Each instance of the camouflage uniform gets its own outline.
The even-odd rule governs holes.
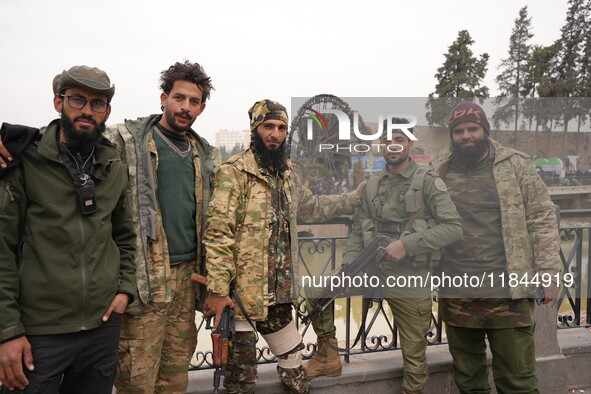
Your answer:
[[[311,192],[302,186],[300,178],[289,170],[271,180],[268,173],[260,168],[252,150],[246,149],[224,163],[216,176],[215,188],[208,212],[204,242],[207,251],[208,291],[213,296],[230,295],[230,284],[233,284],[250,318],[257,323],[257,330],[263,334],[275,332],[292,320],[291,304],[297,296],[295,283],[298,277],[297,256],[297,219],[323,221],[342,214],[351,213],[360,202],[356,192],[335,196],[313,196]],[[254,345],[249,344],[250,350],[242,349],[239,354],[231,354],[230,375],[223,383],[230,391],[253,392],[256,379],[256,360],[253,355]],[[300,367],[290,371],[280,371],[280,376],[284,385],[304,381],[305,387],[295,388],[295,392],[306,392],[309,383],[301,378],[304,370]],[[280,190],[285,200],[285,205],[279,215],[274,207],[273,190]],[[236,333],[240,338],[236,342],[250,342],[255,333]],[[278,220],[288,220],[283,224],[285,231],[272,230]],[[246,320],[239,308],[235,308],[236,320]],[[233,343],[231,350],[236,351],[247,346]],[[270,240],[273,236],[280,243],[272,245]],[[278,278],[270,281],[269,275]],[[240,353],[248,355],[241,359]],[[280,239],[286,234],[289,239]],[[290,374],[301,374],[297,378]],[[280,266],[277,261],[285,263]]]
[[[118,147],[129,171],[134,226],[138,235],[137,244],[138,253],[136,258],[139,299],[127,308],[123,319],[119,353],[120,359],[120,369],[116,384],[119,393],[184,393],[188,384],[188,367],[196,345],[195,311],[195,286],[190,281],[191,272],[200,271],[201,247],[196,242],[196,260],[171,267],[167,241],[164,231],[156,191],[157,186],[156,171],[158,164],[158,152],[153,137],[154,126],[159,122],[161,115],[153,115],[107,128],[108,138]],[[192,130],[187,133],[190,142],[195,173],[196,233],[200,236],[203,226],[203,215],[208,204],[213,175],[219,163],[218,152]]]
[[[556,220],[546,188],[526,155],[490,140],[489,157],[470,170],[459,165],[447,149],[431,162],[435,170],[444,175],[452,197],[463,219],[464,240],[448,247],[441,265],[441,270],[452,275],[492,273],[494,275],[516,273],[520,279],[526,272],[531,278],[535,272],[554,274],[560,271],[559,242]],[[538,393],[535,371],[534,328],[533,312],[532,286],[526,288],[522,282],[513,287],[499,288],[500,283],[496,282],[496,286],[489,283],[478,289],[481,298],[446,298],[442,300],[444,321],[453,358],[454,378],[461,392],[479,393],[491,391],[487,379],[486,348],[485,335],[491,344],[495,384],[499,392]],[[461,289],[445,289],[444,297],[475,297]]]
[[[396,233],[404,233],[410,220],[405,195],[411,186],[412,180],[419,166],[411,159],[407,167],[398,174],[390,174],[386,168],[370,179],[362,197],[362,205],[355,215],[352,231],[343,255],[344,264],[353,261],[374,236],[381,233],[397,239]],[[403,234],[400,239],[407,251],[408,257],[399,263],[383,260],[378,265],[377,269],[380,277],[418,275],[425,276],[432,268],[420,262],[417,256],[437,250],[460,239],[461,235],[460,217],[451,201],[444,183],[430,171],[424,177],[422,194],[425,208],[425,221],[434,223],[430,228]],[[385,297],[391,308],[399,330],[403,360],[403,389],[409,392],[423,392],[427,380],[426,341],[425,335],[430,325],[431,308],[430,287],[420,288],[386,289]],[[368,195],[372,182],[378,182],[377,194],[373,198]],[[318,336],[322,335],[314,328]]]

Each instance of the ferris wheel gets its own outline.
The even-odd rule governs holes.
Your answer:
[[[351,161],[351,153],[345,150],[341,151],[337,150],[325,151],[319,150],[320,145],[329,145],[336,146],[344,142],[339,140],[339,123],[337,117],[326,111],[335,110],[345,113],[349,120],[349,125],[353,124],[353,112],[348,103],[336,96],[328,94],[320,94],[308,99],[298,108],[291,108],[297,112],[292,122],[289,140],[291,148],[291,158],[305,165],[320,164],[324,166],[336,176],[342,178],[346,177]],[[360,117],[358,121],[361,129],[367,128]],[[357,141],[356,137],[352,137],[352,142]]]

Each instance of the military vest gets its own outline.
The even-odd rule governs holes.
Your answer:
[[[373,203],[378,193],[379,183],[381,177],[375,176],[369,179],[366,188],[366,194],[369,204],[371,219],[366,223],[362,227],[364,246],[368,245],[374,237],[379,234],[383,234],[388,236],[394,240],[402,238],[407,235],[412,233],[425,231],[436,226],[436,222],[433,218],[427,219],[425,215],[425,206],[423,189],[425,177],[431,170],[420,166],[413,174],[409,189],[404,195],[404,200],[409,218],[406,224],[398,224],[381,220],[378,213],[380,206],[376,207]],[[437,266],[441,257],[441,250],[437,249],[429,253],[425,253],[407,257],[401,264],[408,264],[414,267],[433,267]]]

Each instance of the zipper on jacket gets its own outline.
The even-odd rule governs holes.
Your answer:
[[[144,227],[142,224],[142,208],[138,197],[138,218],[140,222],[140,233],[136,236],[141,236],[143,259],[145,267],[148,298],[148,305],[159,311],[159,309],[155,304],[154,299],[154,295],[151,288],[149,267],[148,266],[147,238]],[[145,142],[145,150],[147,150],[149,139],[149,133],[145,133],[143,139],[142,137],[138,143],[137,137],[128,127],[127,129],[135,141],[132,142],[135,149],[136,172],[136,182],[137,190],[141,190],[140,180],[140,176],[137,175],[139,173],[143,175],[145,171],[138,168],[142,166],[142,162],[140,159],[142,151],[142,146]],[[152,166],[149,171],[155,171]],[[141,302],[141,296],[139,293],[138,295]],[[119,133],[124,140],[123,136],[119,131]],[[154,123],[151,127],[155,127]],[[150,165],[152,161],[150,157]],[[131,208],[131,201],[130,203],[130,210]],[[136,252],[140,254],[140,251]]]
[[[3,198],[2,204],[0,207],[2,210],[7,206],[9,201],[14,202],[15,200],[10,187],[10,183],[6,181],[5,186],[5,192]]]
[[[82,215],[78,210],[78,219],[80,227],[81,237],[82,242],[80,254],[81,258],[80,265],[81,272],[82,290],[82,306],[80,318],[81,318],[81,330],[86,330],[84,315],[86,308],[86,289],[87,291],[86,264],[84,254],[85,249],[84,247],[84,227]]]

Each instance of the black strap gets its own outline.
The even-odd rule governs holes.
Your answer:
[[[238,294],[233,285],[232,285],[230,290],[232,295],[236,301],[237,304],[249,324],[253,329],[255,333],[256,337],[255,342],[244,342],[234,341],[234,343],[239,344],[245,346],[249,346],[256,345],[259,339],[258,333],[255,325],[248,315],[239,295]]]

